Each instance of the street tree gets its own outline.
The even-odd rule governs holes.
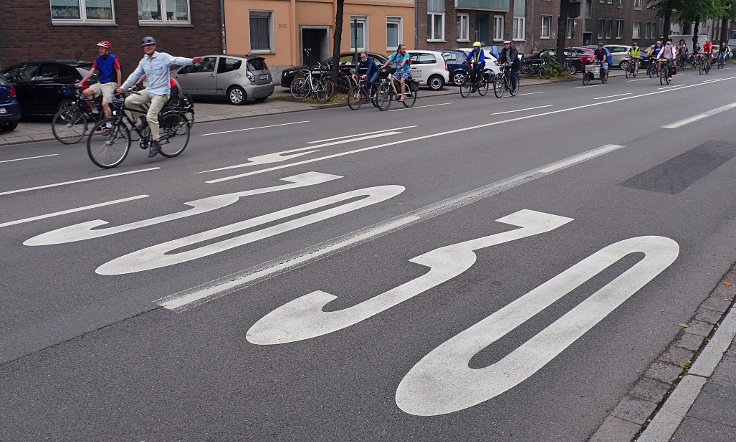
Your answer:
[[[335,28],[333,36],[333,56],[332,71],[335,77],[333,78],[338,78],[339,69],[339,65],[341,42],[343,28],[344,0],[337,0],[336,7],[335,24]]]
[[[560,0],[560,7],[558,19],[557,33],[556,54],[559,62],[561,66],[566,66],[566,61],[564,56],[564,52],[567,26],[567,21],[570,14],[570,0]]]

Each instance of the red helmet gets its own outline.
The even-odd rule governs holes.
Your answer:
[[[108,41],[100,41],[97,45],[97,46],[102,47],[109,49],[112,49],[112,46],[110,42]]]

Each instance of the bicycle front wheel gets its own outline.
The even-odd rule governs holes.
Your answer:
[[[88,121],[86,115],[79,109],[71,107],[65,107],[58,111],[54,116],[52,120],[52,132],[55,138],[60,142],[64,144],[74,144],[80,141],[85,135],[88,129]]]
[[[168,158],[176,157],[182,153],[187,147],[190,137],[190,126],[185,116],[178,113],[171,113],[165,115],[160,118],[161,136],[159,141],[161,150],[160,151],[161,155]]]
[[[311,90],[309,80],[305,74],[297,74],[291,84],[290,89],[292,96],[297,99],[303,99],[310,95]]]
[[[335,90],[335,83],[332,77],[327,77],[323,75],[315,89],[316,89],[316,98],[321,102],[326,102],[330,100],[334,94]]]
[[[363,94],[360,86],[356,85],[352,85],[348,92],[347,101],[348,105],[351,110],[357,110],[361,107],[363,100]]]
[[[459,86],[460,92],[462,98],[467,98],[470,94],[472,90],[472,85],[470,77],[467,75],[465,75],[463,80]]]
[[[405,94],[405,98],[403,102],[404,107],[409,108],[413,107],[417,99],[416,92],[412,91],[409,89],[409,85],[406,85],[407,89]]]
[[[501,75],[497,75],[494,80],[493,87],[495,96],[500,99],[505,94],[505,90],[506,82],[505,76]]]
[[[119,122],[114,118],[102,120],[95,125],[88,135],[87,144],[87,149],[88,155],[93,163],[99,167],[104,168],[113,168],[120,164],[126,157],[130,149],[131,143],[130,134],[126,126]],[[111,128],[106,127],[108,123],[112,124]]]
[[[483,75],[480,85],[478,87],[478,92],[480,96],[484,96],[488,93],[489,87],[489,82],[490,80],[487,75]]]
[[[520,79],[518,76],[516,79],[516,86],[512,88],[512,84],[510,79],[508,79],[508,83],[507,87],[511,96],[516,96],[518,93],[520,85]]]
[[[376,106],[382,111],[387,110],[390,106],[393,99],[393,93],[391,84],[387,82],[382,82],[379,86],[378,90],[376,94]]]

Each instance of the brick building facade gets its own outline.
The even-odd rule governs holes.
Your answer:
[[[220,0],[110,0],[80,1],[81,9],[76,6],[78,0],[4,0],[0,12],[0,69],[17,62],[42,59],[78,59],[92,61],[97,55],[96,43],[101,40],[109,40],[113,45],[113,53],[120,58],[124,77],[130,74],[143,55],[139,42],[143,36],[150,35],[157,39],[158,49],[175,55],[189,57],[222,52]],[[139,10],[138,4],[143,4],[144,11]]]

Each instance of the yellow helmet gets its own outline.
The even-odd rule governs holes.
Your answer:
[[[477,41],[473,43],[473,46],[476,47],[480,47],[482,46],[481,42]]]

